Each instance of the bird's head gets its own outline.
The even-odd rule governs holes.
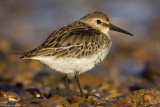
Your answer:
[[[80,19],[80,21],[81,21],[85,23],[86,23],[94,28],[95,28],[106,34],[109,30],[111,30],[127,34],[133,36],[133,34],[129,33],[129,32],[122,29],[110,23],[108,16],[100,12],[95,12],[91,13],[87,15]]]

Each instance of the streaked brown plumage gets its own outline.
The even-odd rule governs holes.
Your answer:
[[[50,35],[44,43],[35,49],[31,51],[26,53],[22,58],[25,59],[35,59],[47,65],[52,69],[53,69],[58,72],[64,73],[65,74],[66,84],[68,83],[67,80],[67,75],[75,75],[75,78],[77,82],[82,96],[83,96],[83,93],[80,86],[79,82],[78,75],[87,71],[91,69],[97,64],[103,60],[107,55],[111,46],[111,40],[108,34],[108,30],[113,30],[131,35],[133,35],[132,34],[111,24],[109,20],[108,16],[100,12],[93,12],[74,22],[62,27],[62,28],[56,30],[52,33]],[[67,86],[67,91],[68,89],[68,84]]]
[[[56,58],[61,57],[79,58],[84,57],[88,57],[96,53],[101,46],[103,46],[103,48],[105,48],[109,45],[111,41],[110,40],[106,35],[99,31],[95,29],[91,26],[90,25],[86,25],[85,23],[80,21],[76,21],[53,32],[49,37],[42,45],[35,49],[25,54],[26,55],[22,57],[25,58],[30,58],[40,56],[55,56]]]

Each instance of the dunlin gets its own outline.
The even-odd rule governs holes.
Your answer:
[[[51,33],[47,39],[43,44],[36,48],[30,51],[25,53],[22,57],[24,59],[33,59],[37,60],[50,67],[51,69],[61,73],[65,74],[65,76],[66,88],[68,93],[68,97],[70,97],[69,89],[68,84],[68,75],[75,76],[75,79],[78,85],[81,95],[82,96],[84,95],[79,82],[79,74],[83,73],[90,70],[95,67],[98,63],[104,60],[108,53],[110,49],[112,43],[109,34],[108,36],[108,31],[111,30],[116,31],[127,34],[133,36],[132,34],[110,23],[108,16],[103,13],[99,12],[94,12],[85,16],[79,20],[73,22],[56,30],[52,33]]]

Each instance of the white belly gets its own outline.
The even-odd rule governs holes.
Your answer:
[[[34,57],[33,59],[39,60],[41,62],[45,64],[51,68],[52,69],[58,72],[64,73],[69,75],[73,75],[77,72],[79,72],[79,74],[83,73],[91,69],[97,64],[103,60],[104,60],[108,53],[109,49],[107,49],[102,52],[100,52],[97,54],[87,58],[78,58],[80,59],[74,58],[59,58],[55,59],[54,57]]]

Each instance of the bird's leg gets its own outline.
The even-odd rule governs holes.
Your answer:
[[[79,74],[77,72],[75,75],[75,79],[78,85],[81,95],[81,97],[83,97],[83,93],[82,89],[80,85],[79,78]]]
[[[65,74],[64,78],[67,91],[68,98],[71,98],[69,90],[68,80],[68,76]]]

